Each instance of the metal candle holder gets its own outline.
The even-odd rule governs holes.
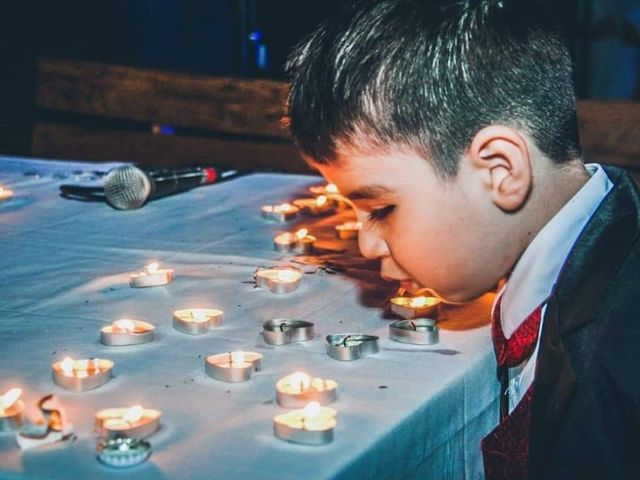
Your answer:
[[[115,321],[110,325],[104,327],[100,330],[101,334],[101,343],[108,346],[123,346],[147,343],[153,341],[155,326],[149,323],[143,321],[126,319],[121,319]]]
[[[174,278],[174,269],[162,269],[158,268],[158,264],[155,262],[146,266],[144,271],[131,274],[129,283],[132,288],[141,288],[165,285],[171,283]]]
[[[263,325],[263,337],[266,343],[273,345],[282,345],[292,343],[308,341],[314,338],[314,323],[301,320],[279,318],[266,321]]]
[[[261,370],[261,363],[262,355],[254,352],[228,352],[220,354],[207,356],[205,360],[205,372],[211,377],[218,380],[233,383],[248,381],[252,376],[253,372]],[[242,361],[235,361],[234,355],[242,353]]]
[[[439,339],[439,329],[434,319],[420,318],[419,319],[395,321],[389,325],[389,335],[391,340],[406,343],[422,345],[430,345],[438,343]]]
[[[417,318],[426,318],[434,316],[442,302],[439,298],[423,296],[413,297],[395,297],[390,300],[391,311],[396,314],[406,319]]]
[[[289,293],[297,289],[300,283],[302,276],[302,270],[292,267],[275,267],[273,268],[260,268],[254,273],[254,277],[257,287],[269,289],[272,293],[279,294],[284,294]]]
[[[324,445],[330,443],[333,439],[333,434],[337,423],[335,417],[337,412],[333,409],[328,407],[319,407],[313,417],[307,417],[305,413],[305,409],[295,410],[273,417],[273,424],[274,436],[289,442],[310,445]]]
[[[175,329],[183,333],[191,335],[200,335],[208,332],[210,328],[214,328],[220,326],[222,322],[223,310],[213,309],[197,308],[195,309],[183,309],[174,311],[172,324]]]
[[[60,361],[52,363],[52,374],[54,383],[65,389],[77,392],[85,391],[97,388],[105,384],[111,379],[112,369],[115,363],[110,360],[104,359],[92,359],[88,360],[71,360],[75,366],[73,368],[69,376],[64,367],[64,361]],[[87,368],[79,368],[86,365]]]
[[[314,401],[321,405],[326,405],[335,401],[337,396],[337,390],[338,384],[334,380],[318,378],[313,378],[301,372],[297,372],[282,378],[276,383],[276,399],[279,406],[286,408],[301,408],[305,406],[310,402]]]
[[[353,361],[369,355],[375,354],[379,351],[378,342],[378,337],[373,335],[351,334],[336,334],[326,336],[326,350],[328,355],[332,358],[342,361]]]
[[[98,411],[95,416],[95,430],[102,436],[108,438],[143,438],[151,435],[159,429],[159,422],[162,412],[158,410],[148,409],[139,407],[125,408],[109,408]],[[135,408],[140,408],[139,418],[127,418],[128,414]]]
[[[334,227],[338,238],[343,239],[354,239],[358,238],[359,232],[362,226],[362,222],[345,222]]]
[[[262,217],[271,221],[284,222],[288,221],[296,217],[300,210],[297,206],[286,203],[279,205],[266,205],[261,208]]]
[[[317,239],[314,236],[306,234],[306,229],[304,235],[300,235],[297,233],[285,232],[274,237],[274,247],[275,251],[287,253],[306,254],[310,253],[314,250],[314,246]]]
[[[116,438],[100,441],[97,447],[97,456],[98,460],[109,467],[120,468],[130,467],[141,464],[148,459],[152,451],[150,443],[142,439],[126,438]]]
[[[23,390],[15,388],[0,396],[0,432],[4,432],[18,430],[22,426],[23,420],[24,403],[19,398]]]

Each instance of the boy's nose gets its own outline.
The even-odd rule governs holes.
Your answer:
[[[365,257],[371,259],[378,259],[389,255],[389,250],[385,240],[375,231],[375,227],[373,228],[367,225],[367,222],[364,222],[358,236],[358,243],[361,254]]]

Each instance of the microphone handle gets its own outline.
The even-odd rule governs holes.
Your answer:
[[[152,188],[150,198],[158,198],[194,188],[198,186],[214,182],[217,178],[217,173],[215,169],[210,167],[192,167],[180,169],[157,169],[145,172],[150,179]]]

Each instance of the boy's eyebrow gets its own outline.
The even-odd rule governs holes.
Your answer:
[[[390,189],[384,186],[380,185],[371,185],[369,186],[365,186],[348,193],[346,197],[353,201],[356,200],[368,200],[375,199],[393,192]]]

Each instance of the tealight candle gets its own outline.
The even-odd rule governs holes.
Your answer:
[[[210,328],[218,327],[222,322],[223,311],[217,309],[196,308],[192,309],[184,309],[173,311],[173,327],[180,332],[191,335],[200,335],[208,332]]]
[[[333,433],[337,424],[336,419],[336,411],[328,407],[322,407],[316,402],[311,402],[304,409],[296,410],[283,414],[278,415],[273,418],[273,423],[274,435],[279,438],[289,442],[312,445],[323,445],[333,441]]]
[[[293,204],[305,213],[309,215],[315,216],[324,214],[329,213],[332,209],[332,205],[327,196],[325,195],[321,195],[316,198],[302,198],[294,200]]]
[[[145,267],[144,271],[132,274],[130,277],[130,286],[133,288],[141,288],[165,285],[171,283],[174,277],[174,269],[160,269],[158,262],[153,262]]]
[[[290,220],[296,216],[300,210],[298,206],[292,205],[288,203],[284,203],[279,205],[268,205],[262,206],[261,210],[263,218],[274,221],[283,222]]]
[[[321,405],[325,405],[334,402],[336,398],[338,384],[334,380],[318,378],[313,378],[302,372],[296,372],[277,381],[276,386],[276,398],[279,405],[285,408],[301,408],[313,400]]]
[[[218,380],[234,383],[247,381],[251,378],[254,371],[259,371],[261,367],[261,363],[262,355],[258,353],[237,351],[207,356],[205,360],[205,369],[207,374],[211,377]]]
[[[101,329],[101,343],[108,346],[122,346],[140,344],[146,343],[152,341],[155,328],[152,324],[143,321],[128,319],[120,319],[115,321],[110,325],[106,326]]]
[[[100,359],[96,358],[81,360],[75,360],[67,357],[63,360],[52,364],[53,382],[66,389],[78,392],[94,389],[103,385],[110,380],[114,362],[106,359]]]
[[[139,405],[128,408],[109,408],[98,411],[95,416],[95,430],[102,436],[108,438],[144,438],[153,434],[159,429],[159,422],[162,412],[157,410],[144,408]]]
[[[405,297],[395,297],[390,300],[391,308],[392,312],[406,319],[416,318],[429,317],[435,314],[439,306],[442,302],[439,298],[427,296]]]
[[[260,268],[255,272],[254,277],[257,287],[262,288],[268,288],[272,293],[279,294],[284,294],[289,293],[297,289],[303,274],[299,269],[292,267],[277,267],[275,268]]]
[[[335,228],[338,238],[343,239],[353,239],[357,238],[360,230],[362,226],[362,222],[355,222],[351,221],[349,222],[345,222],[336,226]]]
[[[0,432],[11,431],[19,429],[22,425],[23,420],[22,416],[24,408],[24,403],[19,398],[22,392],[21,388],[12,388],[0,396]]]
[[[377,336],[356,334],[340,334],[336,335],[328,335],[326,338],[326,350],[328,355],[332,358],[342,361],[351,361],[359,359],[365,356],[377,353],[379,350]]]
[[[276,251],[283,252],[291,252],[301,254],[312,253],[316,239],[313,235],[308,235],[308,230],[303,228],[294,233],[289,232],[281,233],[274,238],[274,247]]]
[[[351,208],[351,205],[347,198],[340,194],[339,190],[335,184],[330,183],[326,185],[319,185],[310,187],[310,191],[315,195],[324,195],[332,202],[334,207],[338,209],[342,209]]]
[[[279,319],[273,319],[263,323],[263,337],[266,343],[273,345],[282,345],[291,343],[308,341],[314,338],[314,324],[301,320]]]
[[[13,196],[13,191],[8,188],[0,186],[0,203],[9,199]]]
[[[439,339],[439,330],[435,320],[423,318],[409,320],[403,320],[394,322],[389,325],[390,335],[390,339],[396,341],[406,343],[424,345],[429,345],[437,343]]]

